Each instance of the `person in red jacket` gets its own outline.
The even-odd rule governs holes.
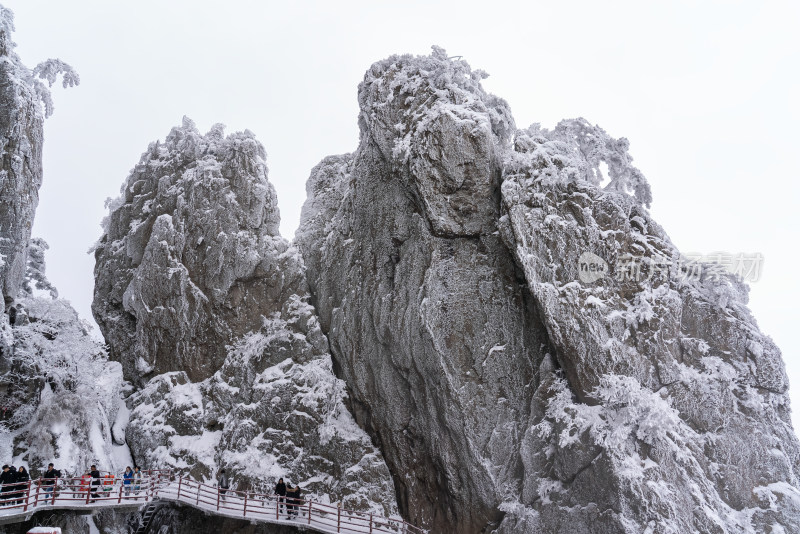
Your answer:
[[[89,491],[92,478],[89,470],[87,468],[81,478],[80,483],[80,494],[77,496],[80,498],[85,499]],[[81,494],[85,494],[82,497]]]

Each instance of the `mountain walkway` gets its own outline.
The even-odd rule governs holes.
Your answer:
[[[109,476],[95,480],[95,486],[86,478],[38,479],[4,488],[0,496],[0,525],[25,521],[38,512],[46,510],[65,510],[88,511],[106,509],[144,509],[152,504],[173,502],[193,507],[208,514],[246,520],[251,522],[292,525],[304,530],[327,533],[386,534],[428,534],[425,530],[414,526],[397,517],[385,517],[381,515],[344,509],[339,506],[302,499],[281,501],[278,496],[245,491],[227,490],[224,494],[216,487],[178,475],[169,470],[144,471],[141,481],[125,486],[121,477]],[[144,533],[148,525],[143,524],[139,531]]]

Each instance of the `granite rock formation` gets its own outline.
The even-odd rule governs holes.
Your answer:
[[[126,401],[131,412],[114,426],[115,440],[128,442],[135,460],[144,467],[174,467],[202,480],[213,481],[221,467],[227,469],[237,489],[270,493],[279,476],[303,485],[306,494],[323,501],[342,502],[345,507],[396,514],[392,481],[381,455],[346,410],[344,384],[334,376],[327,344],[309,299],[302,260],[296,248],[278,234],[279,219],[274,189],[268,181],[264,150],[249,131],[225,136],[219,124],[202,136],[187,118],[182,127],[174,128],[164,143],[152,144],[123,186],[121,197],[112,203],[106,231],[97,246],[94,312],[113,358],[121,361],[126,378],[138,387]]]
[[[23,65],[15,52],[11,34],[14,25],[8,23],[6,17],[0,17],[0,123],[0,222],[0,296],[3,302],[0,308],[0,373],[9,372],[13,338],[6,309],[16,297],[22,283],[26,264],[26,255],[34,216],[38,200],[38,191],[42,181],[42,131],[44,119],[38,99],[29,81],[30,71]]]
[[[26,268],[27,252],[35,211],[38,204],[38,192],[42,182],[43,115],[39,98],[30,80],[30,72],[20,61],[13,49],[15,44],[11,41],[11,28],[6,24],[0,24],[0,153],[2,157],[0,168],[0,287],[5,307],[16,297],[22,283]]]
[[[194,381],[208,378],[224,364],[228,345],[239,336],[259,328],[262,319],[281,308],[265,309],[265,303],[282,303],[300,282],[299,274],[280,270],[277,199],[273,188],[268,181],[264,150],[249,131],[225,137],[219,124],[203,137],[186,118],[183,128],[174,128],[164,143],[152,143],[123,186],[120,197],[114,201],[96,252],[94,315],[111,350],[111,356],[122,363],[126,377],[140,385],[159,373],[182,370]]]
[[[530,413],[539,361],[544,357],[545,336],[538,313],[523,286],[523,276],[497,230],[502,153],[497,149],[509,142],[513,124],[506,104],[480,90],[479,77],[460,63],[434,57],[418,59],[394,57],[374,65],[359,88],[361,143],[356,154],[327,158],[312,171],[297,239],[304,257],[316,307],[339,369],[351,392],[356,419],[374,434],[395,477],[399,503],[412,522],[448,531],[475,532],[503,518],[496,505],[513,494],[523,468],[518,452]],[[431,87],[421,72],[430,72]],[[450,96],[437,100],[437,91]],[[427,87],[414,89],[422,81]]]
[[[401,510],[410,520],[440,532],[557,533],[788,532],[800,529],[799,447],[789,420],[786,378],[779,350],[757,327],[746,306],[747,289],[737,278],[705,264],[690,272],[677,249],[649,215],[650,189],[628,154],[628,144],[581,119],[564,121],[551,131],[536,126],[516,131],[507,104],[480,88],[481,73],[435,47],[430,57],[395,56],[372,65],[359,88],[361,142],[355,154],[327,157],[312,171],[297,240],[307,267],[307,277],[338,375],[346,381],[355,417],[379,445],[394,476]]]

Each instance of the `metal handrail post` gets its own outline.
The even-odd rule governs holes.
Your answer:
[[[29,504],[30,490],[31,486],[31,482],[30,479],[27,483],[27,487],[26,491],[24,511],[27,512]]]

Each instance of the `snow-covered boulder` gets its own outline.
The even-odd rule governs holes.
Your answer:
[[[152,143],[122,187],[121,196],[110,203],[110,215],[104,222],[105,232],[96,247],[94,315],[111,350],[112,358],[121,362],[128,378],[140,385],[153,375],[182,369],[193,380],[201,380],[213,375],[225,361],[227,346],[238,337],[261,326],[261,317],[280,308],[266,308],[296,291],[301,274],[284,269],[279,255],[288,247],[278,236],[279,217],[274,189],[267,179],[266,152],[249,131],[224,136],[221,124],[216,126],[206,135],[201,135],[187,118],[182,126],[172,130],[164,143]]]
[[[312,171],[296,240],[302,252],[323,329],[329,337],[334,360],[355,400],[357,422],[376,435],[395,478],[403,514],[413,523],[446,532],[478,532],[503,520],[497,504],[518,495],[523,467],[519,450],[530,419],[538,365],[544,356],[547,341],[538,314],[513,257],[497,232],[502,148],[509,144],[514,125],[506,102],[484,92],[479,83],[483,75],[437,49],[428,57],[394,56],[371,66],[359,88],[361,142],[356,153],[326,158]]]
[[[603,130],[580,119],[561,122],[552,132],[535,126],[517,133],[514,151],[507,156],[502,187],[502,234],[524,272],[528,288],[540,307],[550,346],[551,361],[542,373],[537,397],[546,407],[543,419],[527,430],[523,454],[525,483],[517,512],[523,512],[525,529],[515,517],[505,521],[502,532],[539,532],[557,522],[602,525],[611,530],[630,532],[763,532],[800,530],[800,497],[797,475],[800,464],[800,448],[789,419],[788,383],[779,349],[758,328],[747,307],[747,289],[738,278],[711,265],[693,263],[683,257],[646,210],[650,192],[640,172],[630,165],[626,140],[613,140]],[[608,267],[601,276],[587,276],[586,257]],[[600,163],[606,163],[611,183],[601,188]]]

